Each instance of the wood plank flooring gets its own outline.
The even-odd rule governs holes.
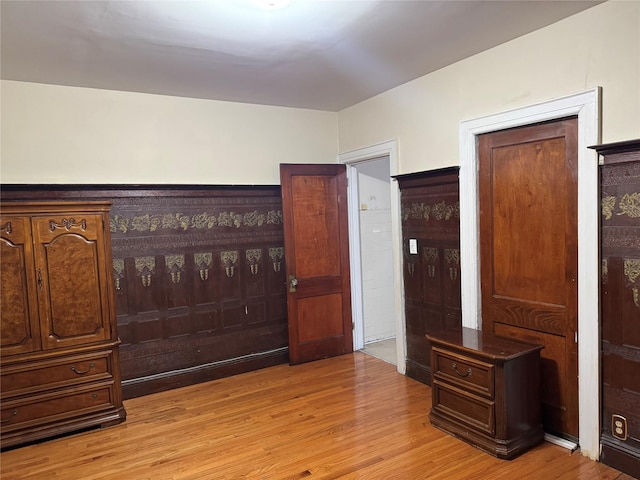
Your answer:
[[[108,480],[179,479],[385,479],[411,480],[428,479],[501,479],[591,479],[630,480],[629,476],[554,445],[544,443],[512,461],[499,460],[431,427],[427,417],[431,401],[429,387],[396,373],[394,366],[360,352],[292,367],[283,365],[125,401],[129,419],[123,424],[102,430],[94,430],[7,451],[0,455],[2,480],[27,479]]]

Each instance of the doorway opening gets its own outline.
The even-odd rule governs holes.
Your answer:
[[[396,142],[392,141],[339,155],[339,162],[346,164],[349,187],[348,209],[349,213],[352,301],[354,325],[354,350],[361,350],[397,366],[397,371],[404,374],[405,368],[405,340],[403,307],[402,303],[400,245],[399,191],[396,182],[391,179],[397,172]]]

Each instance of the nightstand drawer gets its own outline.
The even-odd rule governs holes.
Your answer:
[[[495,368],[493,364],[486,363],[436,347],[433,347],[433,357],[434,363],[432,367],[435,379],[458,386],[462,389],[478,394],[490,399],[494,399],[494,386]]]
[[[457,423],[466,425],[469,427],[489,435],[495,435],[495,407],[494,403],[475,396],[451,386],[435,381],[432,386],[433,411],[445,417],[449,417]]]

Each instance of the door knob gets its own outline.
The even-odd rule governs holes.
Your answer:
[[[289,293],[294,293],[296,292],[296,288],[298,284],[298,280],[296,279],[295,275],[291,274],[289,276]]]

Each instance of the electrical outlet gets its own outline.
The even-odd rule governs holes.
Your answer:
[[[612,414],[612,425],[611,429],[612,431],[612,435],[616,438],[622,440],[626,440],[628,436],[627,422],[626,418],[622,416],[617,414]]]

